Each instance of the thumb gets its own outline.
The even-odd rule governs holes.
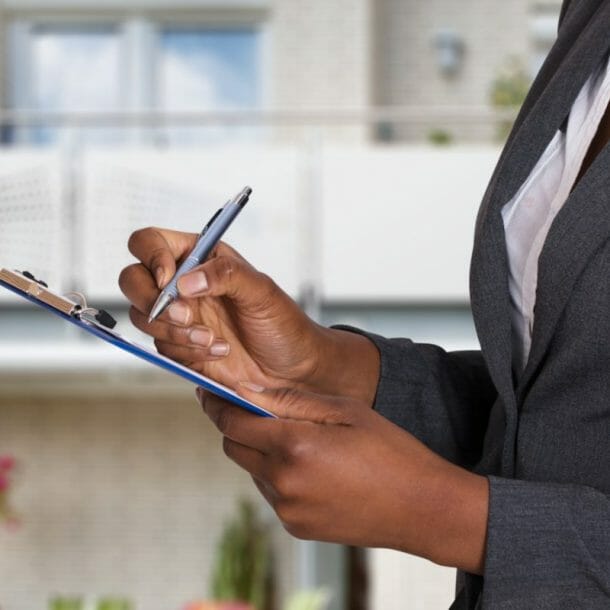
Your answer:
[[[322,424],[350,424],[350,410],[345,408],[344,400],[339,397],[326,396],[297,390],[293,388],[267,389],[259,385],[244,381],[240,381],[236,390],[238,394],[265,409],[271,412],[279,418],[306,421]]]
[[[181,295],[186,298],[196,298],[206,296],[225,296],[247,308],[266,308],[273,300],[272,296],[280,291],[274,282],[266,275],[258,271],[242,258],[228,253],[218,253],[218,254],[190,272],[181,277],[178,282],[178,289]]]

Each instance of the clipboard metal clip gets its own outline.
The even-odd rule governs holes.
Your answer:
[[[88,306],[85,297],[80,293],[70,293],[66,295],[60,295],[50,290],[45,282],[37,279],[29,272],[10,271],[6,269],[0,269],[0,280],[20,291],[65,314],[77,318],[83,318],[107,328],[112,329],[116,326],[116,321],[106,310],[99,310]]]

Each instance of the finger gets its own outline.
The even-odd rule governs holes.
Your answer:
[[[270,303],[274,302],[274,297],[281,293],[278,287],[268,276],[259,272],[244,259],[227,254],[218,254],[197,268],[181,277],[178,282],[178,288],[180,295],[186,298],[193,298],[207,296],[226,296],[249,309],[268,309]]]
[[[274,438],[280,431],[281,422],[273,418],[262,417],[255,415],[208,392],[198,390],[197,394],[205,412],[220,432],[225,436],[238,443],[264,453],[269,453],[274,445]]]
[[[250,447],[241,444],[233,440],[226,436],[223,437],[223,448],[224,452],[232,461],[252,475],[255,479],[260,479],[264,477],[265,465],[265,459],[263,454],[259,451]]]
[[[159,290],[150,272],[141,264],[135,264],[124,268],[119,277],[119,286],[126,297],[140,313],[145,315],[147,320],[150,312],[159,295]],[[189,326],[193,318],[193,312],[189,304],[179,299],[171,304],[159,319],[183,326]],[[143,328],[144,332],[151,334],[148,329]]]
[[[213,250],[209,258],[211,259],[218,256],[230,256],[241,260],[247,262],[245,258],[236,250],[226,242],[220,241]]]
[[[127,299],[140,311],[145,312],[151,308],[158,296],[159,290],[149,270],[143,264],[133,264],[126,267],[121,271],[118,282],[121,290]]]
[[[192,250],[197,240],[198,235],[151,227],[135,231],[130,237],[128,243],[128,250],[147,267],[153,275],[158,288],[163,288],[172,278],[176,271],[176,261],[182,258]]]
[[[198,348],[210,348],[216,339],[215,332],[211,329],[202,325],[181,326],[175,323],[172,324],[164,321],[162,317],[150,323],[148,321],[148,315],[141,312],[132,306],[129,311],[130,320],[136,328],[162,342]]]
[[[261,479],[260,479],[252,475],[252,479],[257,488],[266,501],[272,506],[273,506],[276,497],[276,493],[270,485]]]
[[[185,364],[191,368],[195,368],[200,371],[199,364],[217,360],[224,358],[229,354],[230,350],[229,344],[223,341],[218,340],[209,347],[201,347],[177,345],[173,343],[167,343],[159,340],[155,340],[155,345],[158,351],[165,356],[171,359]]]
[[[295,390],[291,388],[271,389],[266,389],[256,384],[240,381],[237,390],[240,395],[277,416],[284,419],[300,420],[323,424],[350,424],[350,413],[354,410],[347,408],[344,398],[324,396]]]

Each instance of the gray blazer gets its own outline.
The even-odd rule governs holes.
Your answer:
[[[610,48],[610,0],[567,0],[563,3],[558,39],[532,87],[489,184],[478,215],[471,269],[471,302],[482,352],[447,353],[439,347],[369,335],[381,352],[381,374],[375,408],[386,417],[406,429],[449,460],[489,477],[490,503],[484,576],[458,575],[457,598],[452,608],[534,609],[610,609],[610,146],[601,152],[557,216],[541,253],[532,346],[526,369],[518,380],[511,373],[511,329],[507,275],[507,258],[501,210],[529,174],[557,129],[562,126],[581,87]]]

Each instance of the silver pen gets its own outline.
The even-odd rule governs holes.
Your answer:
[[[217,211],[203,229],[192,251],[180,266],[171,280],[161,292],[150,313],[148,319],[149,323],[158,318],[165,310],[178,296],[177,281],[184,275],[202,263],[207,257],[248,201],[253,189],[249,187],[245,187],[242,191]]]

